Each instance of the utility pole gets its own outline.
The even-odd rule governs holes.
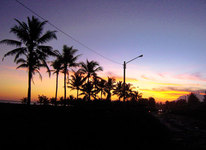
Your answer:
[[[124,93],[123,102],[125,102],[125,89],[126,87],[125,82],[126,68],[126,62],[124,60],[123,69],[123,93],[124,91],[123,95]]]
[[[132,61],[140,57],[143,57],[143,55],[141,55],[139,56],[134,58],[126,62],[127,61],[124,61],[123,68],[123,102],[125,102],[126,96],[125,98],[126,94],[125,96],[126,81],[126,64],[127,64]]]

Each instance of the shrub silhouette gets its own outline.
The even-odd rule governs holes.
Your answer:
[[[27,97],[25,97],[21,99],[21,103],[23,104],[27,104],[28,102],[28,101]]]
[[[38,95],[38,101],[36,102],[40,103],[40,105],[44,104],[42,105],[48,105],[49,103],[49,98],[43,95]]]
[[[194,93],[191,93],[188,98],[188,105],[195,105],[199,103],[200,101],[199,100]]]

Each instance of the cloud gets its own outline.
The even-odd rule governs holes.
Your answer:
[[[112,77],[113,78],[118,82],[119,81],[123,81],[123,77],[121,76],[119,76],[112,72],[106,72],[105,75],[102,76],[102,78],[107,79],[107,77]],[[127,77],[126,78],[126,82],[138,82],[139,80],[137,78]]]
[[[165,78],[165,75],[167,74],[163,73],[158,73],[158,74],[160,77]]]
[[[150,82],[150,84],[160,85],[167,86],[182,86],[182,84],[175,83],[165,82]]]
[[[189,82],[187,81],[199,81],[206,82],[206,75],[205,77],[202,73],[198,72],[190,73],[185,73],[177,74],[166,72],[148,72],[147,74],[143,73],[145,74],[140,75],[140,79],[152,81],[159,81],[157,82],[166,81],[175,81],[175,79],[177,83],[177,80],[185,81]]]
[[[141,78],[147,80],[154,80],[156,79],[152,77],[148,77],[147,75],[141,75]]]
[[[198,73],[184,74],[180,74],[173,76],[174,78],[182,80],[187,80],[202,81],[206,81],[206,78],[201,75],[203,74],[196,72]]]
[[[163,88],[153,88],[152,90],[161,92],[162,91],[170,91],[183,92],[187,92],[192,93],[190,92],[197,93],[203,93],[205,90],[201,88],[198,89],[193,87],[187,87],[189,88],[181,87],[165,87]]]
[[[145,74],[145,73],[140,76],[142,79],[149,80],[154,80],[152,81],[157,80],[166,79],[171,77],[171,74],[167,72],[157,72],[159,73],[155,72],[150,72],[152,71],[146,73],[148,74]]]

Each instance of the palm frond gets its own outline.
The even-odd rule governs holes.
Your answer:
[[[28,64],[23,64],[19,65],[16,69],[23,68],[28,68]]]
[[[37,49],[42,53],[45,53],[47,55],[56,56],[56,53],[54,52],[52,47],[50,46],[39,45],[38,47],[37,45]]]
[[[8,45],[20,47],[22,43],[19,41],[9,39],[5,39],[1,41],[0,40],[0,44],[7,44]]]
[[[36,71],[39,75],[40,80],[42,81],[42,76],[39,70],[35,70],[35,73]]]
[[[8,52],[3,56],[2,60],[4,60],[4,58],[10,55],[12,56],[13,55],[17,54],[18,56],[15,57],[18,57],[13,60],[15,61],[19,56],[19,55],[22,55],[20,54],[25,52],[22,52],[26,50],[25,49],[21,47],[22,48],[17,48],[12,50]]]
[[[16,25],[10,29],[10,32],[15,34],[19,39],[25,43],[29,40],[30,40],[29,31],[27,24],[24,22],[20,22],[19,20],[15,19],[18,23],[20,25]]]
[[[14,59],[14,62],[16,62],[18,58],[22,55],[25,55],[23,56],[27,57],[27,51],[26,47],[20,47],[22,48],[18,48],[20,49],[18,53],[16,55]]]
[[[21,58],[16,61],[17,64],[22,63],[26,64],[27,62],[25,59]]]
[[[46,61],[44,60],[42,60],[42,65],[41,66],[46,68],[50,78],[51,75],[51,72],[49,67],[48,66]]]
[[[57,39],[56,34],[55,35],[56,31],[47,31],[43,36],[39,38],[37,42],[41,44],[45,43],[53,39]]]

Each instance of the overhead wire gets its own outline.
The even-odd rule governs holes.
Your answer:
[[[65,32],[61,29],[52,23],[48,20],[43,17],[27,6],[18,0],[15,0],[15,1],[25,8],[32,13],[38,17],[45,21],[47,21],[47,23],[63,34],[68,37],[72,40],[79,44],[80,45],[91,51],[97,55],[98,55],[103,58],[107,60],[116,64],[122,65],[122,64],[107,57],[94,50],[78,40],[69,34]]]

